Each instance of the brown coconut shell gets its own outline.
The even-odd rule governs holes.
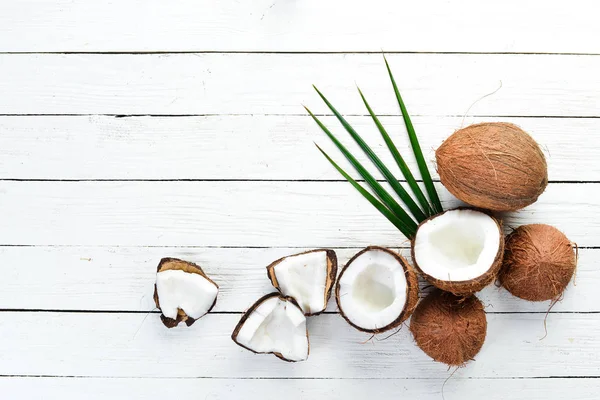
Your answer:
[[[411,316],[419,300],[419,291],[418,278],[412,267],[404,257],[389,249],[378,246],[369,246],[356,254],[349,260],[341,271],[336,284],[335,294],[338,307],[340,314],[351,326],[360,331],[368,333],[378,334],[397,327],[403,322]],[[389,324],[381,328],[375,329],[365,329],[353,323],[345,314],[340,301],[340,280],[344,273],[354,260],[364,253],[371,250],[380,250],[388,253],[398,260],[404,269],[407,282],[406,297],[406,302],[403,310],[397,318]]]
[[[410,330],[419,348],[436,361],[444,363],[450,366],[461,366],[473,359],[481,349],[485,339],[487,327],[487,323],[483,305],[476,296],[461,297],[439,290],[435,290],[419,303],[412,316],[410,323]]]
[[[162,258],[157,268],[157,273],[168,270],[180,270],[189,273],[199,274],[218,288],[219,286],[205,274],[201,267],[193,263],[175,258]],[[166,327],[171,328],[177,326],[180,322],[184,322],[189,327],[197,320],[190,317],[181,309],[178,309],[177,317],[175,319],[169,318],[161,314],[161,320]],[[160,309],[160,303],[156,285],[155,283],[154,300],[157,308]],[[209,312],[212,310],[216,303],[216,297],[215,300],[208,311]]]
[[[552,226],[541,224],[532,224],[519,227],[507,236],[503,266],[499,277],[502,285],[514,296],[531,301],[542,301],[559,299],[573,276],[577,262],[576,252],[572,243],[562,232]]]
[[[473,280],[461,281],[455,281],[441,280],[433,277],[425,273],[419,266],[415,258],[414,245],[414,239],[411,244],[411,256],[416,269],[423,278],[439,289],[446,291],[458,296],[465,296],[473,294],[481,290],[496,280],[501,268],[504,251],[504,235],[501,221],[488,213],[487,214],[495,221],[499,231],[500,241],[498,251],[492,264],[487,272]],[[417,229],[417,234],[420,227],[426,222],[444,214],[450,210],[446,211],[428,218],[420,223]],[[484,212],[482,209],[476,211]]]
[[[436,150],[437,169],[442,183],[454,196],[466,203],[480,208],[498,211],[511,211],[520,209],[534,203],[546,188],[548,181],[547,166],[545,158],[539,146],[530,135],[517,126],[509,123],[494,122],[471,125],[455,132]]]
[[[236,326],[231,336],[231,338],[237,345],[256,354],[272,354],[284,361],[291,362],[297,362],[297,361],[286,359],[281,353],[277,352],[267,353],[263,353],[257,352],[250,348],[242,344],[237,341],[237,337],[242,327],[252,313],[265,301],[273,297],[277,297],[292,304],[294,306],[301,310],[301,308],[294,298],[288,296],[284,296],[277,292],[273,292],[262,297],[253,304],[244,314]],[[308,339],[308,327],[306,333],[308,344],[308,353],[310,353],[310,342]]]
[[[326,284],[324,296],[324,303],[326,306],[330,298],[337,274],[337,257],[335,251],[330,249],[316,249],[284,257],[277,260],[267,266],[267,275],[274,287],[281,293],[281,291],[275,272],[275,266],[287,258],[315,252],[324,251],[326,252],[327,264],[327,271]],[[306,316],[312,316],[321,314],[325,310],[314,313],[305,313]]]

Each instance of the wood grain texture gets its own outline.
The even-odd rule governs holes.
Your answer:
[[[39,400],[42,392],[45,399],[77,399],[84,393],[87,400],[145,400],[151,398],[158,399],[172,397],[175,392],[178,399],[200,399],[213,400],[247,398],[265,398],[265,393],[285,393],[286,399],[293,400],[304,400],[317,398],[354,399],[368,398],[376,393],[384,398],[395,398],[403,396],[425,400],[441,400],[443,379],[318,379],[314,380],[298,379],[257,379],[247,380],[225,379],[127,378],[118,379],[96,378],[0,378],[0,393],[19,393],[19,400]],[[600,384],[599,379],[463,379],[454,377],[445,384],[443,393],[446,400],[463,400],[467,394],[473,398],[485,398],[491,400],[504,400],[508,394],[511,399],[546,400],[553,398],[575,398],[579,400],[596,400]]]
[[[445,378],[449,374],[447,366],[434,362],[415,346],[406,327],[390,339],[364,343],[370,336],[352,328],[338,314],[325,314],[308,320],[311,349],[307,362],[285,363],[271,355],[257,355],[239,347],[229,338],[240,316],[209,314],[190,327],[165,328],[155,313],[146,318],[144,314],[107,314],[2,312],[0,316],[0,328],[2,332],[0,374],[118,377],[209,377],[232,378],[282,377],[305,378],[418,378],[426,377]],[[455,373],[457,378],[474,377],[478,378],[596,376],[600,365],[600,314],[557,314],[547,318],[548,335],[544,340],[544,314],[498,314],[487,316],[488,326],[486,341],[476,360]],[[23,351],[24,347],[40,351]]]
[[[266,275],[265,267],[278,258],[306,250],[297,248],[246,249],[179,247],[154,248],[126,247],[0,247],[0,264],[6,268],[0,268],[0,303],[4,309],[22,309],[114,311],[145,311],[154,309],[152,295],[154,288],[156,266],[161,258],[169,256],[181,258],[199,264],[203,269],[220,287],[214,312],[243,312],[263,295],[274,290]],[[596,289],[600,284],[600,249],[582,249],[575,280],[571,282],[562,301],[555,305],[550,312],[600,312],[600,295]],[[509,312],[532,312],[545,313],[551,307],[549,302],[534,303],[517,299],[504,290],[492,285],[478,294],[488,313]],[[344,265],[359,249],[336,249],[340,267]],[[334,313],[337,309],[335,300],[331,299],[327,310]],[[409,249],[399,249],[401,253],[409,259]]]
[[[593,0],[573,0],[566,11],[561,3],[536,0],[508,0],[497,6],[472,0],[457,2],[429,0],[408,4],[377,0],[364,4],[350,4],[341,0],[323,2],[318,0],[290,1],[257,0],[249,2],[175,0],[167,3],[157,0],[125,0],[92,4],[82,0],[29,0],[0,4],[0,51],[230,51],[379,51],[383,48],[388,51],[547,52],[600,52],[597,38],[600,31],[594,17],[597,12]]]
[[[318,113],[326,112],[326,107],[310,85],[316,84],[343,114],[367,114],[354,84],[359,83],[376,113],[397,115],[398,107],[380,54],[145,54],[141,55],[71,54],[0,54],[0,92],[12,94],[0,97],[0,114],[288,114],[305,114],[301,104],[305,104]],[[495,95],[486,98],[471,108],[470,114],[476,116],[600,116],[597,94],[600,90],[600,57],[589,56],[540,55],[406,54],[391,54],[388,58],[411,115],[462,116],[474,101],[504,85]]]
[[[126,0],[102,2],[75,0],[0,2],[0,386],[0,398],[37,399],[264,399],[284,393],[289,400],[330,398],[492,399],[597,399],[600,386],[600,225],[596,217],[600,202],[600,150],[595,140],[600,127],[600,28],[595,0],[575,0],[569,3],[517,0],[494,2],[430,0],[408,3],[375,0],[359,5],[340,0],[255,0],[251,2],[199,0]],[[489,326],[486,342],[476,361],[457,371],[440,392],[445,379],[452,373],[416,348],[406,327],[390,339],[362,343],[370,337],[352,329],[329,304],[330,313],[309,319],[311,355],[306,363],[286,364],[271,356],[256,356],[235,345],[229,337],[242,312],[262,294],[272,291],[264,266],[279,257],[314,247],[337,247],[341,265],[364,245],[407,246],[403,237],[344,182],[313,147],[314,140],[342,159],[302,109],[304,103],[319,115],[329,112],[310,86],[316,84],[389,163],[390,159],[353,85],[357,82],[402,149],[409,148],[379,51],[393,52],[388,57],[429,160],[443,139],[462,124],[462,117],[474,102],[464,123],[501,120],[516,123],[532,133],[548,156],[550,185],[537,204],[506,216],[507,228],[532,221],[553,224],[582,246],[576,280],[548,316],[548,336],[542,340],[548,304],[523,302],[492,286],[479,294],[486,307]],[[156,312],[150,313],[156,264],[166,255],[198,262],[222,287],[215,311],[188,328],[165,329]],[[331,116],[323,118],[347,144],[353,145]],[[458,205],[439,184],[446,207]],[[501,85],[495,94],[475,102]]]
[[[309,116],[260,116],[154,117],[70,116],[0,117],[0,178],[9,179],[188,179],[333,180],[343,179],[319,153],[312,142],[317,142],[351,172],[351,168]],[[502,120],[520,125],[540,143],[548,160],[550,181],[600,181],[600,163],[596,160],[600,147],[590,138],[600,131],[600,119],[562,118],[481,118],[443,117],[414,117],[414,123],[427,159],[434,160],[434,151],[454,130],[472,123]],[[388,166],[396,165],[370,117],[355,116],[347,118]],[[382,122],[404,154],[411,170],[417,170],[401,117],[381,117]],[[371,164],[333,117],[322,117],[324,121],[367,167]],[[377,170],[370,168],[374,175],[380,177]],[[573,171],[573,162],[576,158],[577,164]],[[431,170],[437,179],[433,164]]]
[[[0,181],[0,219],[9,229],[0,230],[0,244],[19,245],[205,246],[280,247],[358,247],[374,244],[390,247],[400,246],[407,240],[346,182],[36,182],[20,182]],[[600,221],[592,217],[600,205],[599,184],[550,184],[537,203],[516,213],[505,214],[505,228],[536,222],[554,225],[580,246],[599,246]],[[445,209],[460,205],[438,183],[438,189]]]

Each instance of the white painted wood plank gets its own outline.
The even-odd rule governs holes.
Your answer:
[[[410,3],[373,0],[366,4],[338,0],[323,2],[318,0],[290,1],[256,0],[251,2],[175,0],[167,3],[156,0],[123,0],[116,2],[91,3],[84,1],[55,0],[51,2],[39,0],[28,0],[14,3],[6,2],[0,5],[0,51],[187,51],[191,50],[276,51],[377,51],[381,50],[412,51],[581,52],[600,52],[597,40],[600,31],[594,17],[597,13],[596,3],[591,0],[575,0],[569,3],[569,13],[560,2],[507,0],[501,4],[480,2],[473,0],[454,2],[431,0]]]
[[[156,267],[161,258],[168,256],[181,258],[198,263],[220,286],[219,296],[213,312],[243,312],[260,297],[274,290],[265,274],[265,266],[278,258],[305,250],[296,248],[260,249],[236,249],[177,247],[159,248],[93,247],[0,247],[0,304],[3,309],[31,309],[130,311],[147,311],[155,308],[152,298]],[[600,285],[600,249],[581,249],[576,278],[565,293],[564,299],[553,307],[552,312],[600,312],[600,294],[597,289]],[[492,285],[478,295],[487,307],[487,312],[546,312],[549,308],[549,302],[536,303],[523,301]],[[360,249],[337,249],[340,268]],[[338,310],[333,298],[328,307],[329,312]],[[402,249],[401,253],[409,259],[408,249]]]
[[[27,117],[0,117],[0,178],[21,179],[242,179],[338,180],[342,178],[314,147],[313,142],[319,143],[340,161],[344,160],[309,116],[267,116],[159,117],[139,117],[119,118],[107,116],[47,116]],[[600,119],[562,118],[499,118],[521,126],[541,144],[548,159],[550,180],[569,181],[600,180],[600,165],[597,160],[600,144],[590,139],[594,132],[600,131]],[[414,117],[414,123],[427,159],[434,161],[434,150],[455,130],[470,123],[500,120],[496,118],[466,118],[463,123],[462,117]],[[387,165],[396,165],[370,117],[348,117],[350,122],[376,151]],[[402,118],[383,116],[382,120],[400,149],[408,154],[406,159],[411,169],[416,170]],[[324,121],[367,166],[371,164],[333,117],[323,117]]]
[[[314,380],[298,379],[258,379],[246,380],[224,379],[183,379],[123,378],[118,379],[102,378],[21,378],[0,378],[0,392],[24,400],[55,399],[72,400],[84,398],[88,400],[132,400],[163,399],[172,397],[176,393],[177,399],[256,399],[267,398],[278,393],[284,393],[287,400],[300,400],[325,398],[342,399],[362,399],[376,396],[384,399],[403,397],[425,400],[441,400],[443,379],[318,379]],[[457,400],[477,398],[492,400],[505,400],[509,395],[511,399],[544,400],[571,398],[579,400],[596,400],[600,385],[600,380],[580,378],[569,379],[463,379],[454,377],[445,384],[443,392],[445,400]]]
[[[20,182],[0,181],[0,219],[5,229],[0,230],[0,244],[19,245],[102,245],[126,246],[131,245],[188,246],[297,247],[353,247],[374,244],[392,247],[405,243],[405,238],[346,182]],[[599,245],[600,223],[594,216],[600,204],[600,184],[558,184],[550,184],[537,203],[517,213],[510,213],[504,221],[507,227],[536,222],[551,224],[564,231],[570,239],[584,247]],[[440,196],[447,209],[460,205],[438,184]]]
[[[116,377],[217,377],[234,378],[267,377],[322,378],[445,378],[449,374],[447,366],[432,361],[415,346],[406,327],[388,340],[363,343],[370,336],[352,328],[337,314],[323,315],[309,319],[311,353],[307,362],[286,363],[270,355],[256,355],[237,346],[229,337],[241,315],[208,314],[190,328],[180,327],[170,330],[164,327],[156,314],[145,319],[142,314],[107,314],[2,312],[0,316],[0,332],[3,339],[0,343],[0,375],[50,375]],[[509,377],[596,376],[600,367],[600,314],[556,314],[548,318],[548,336],[543,340],[538,340],[544,335],[543,314],[489,314],[487,339],[475,362],[456,372],[458,378],[474,377],[501,378]]]
[[[345,114],[366,114],[353,82],[361,85],[374,110],[380,114],[397,114],[397,106],[381,56],[377,54],[155,54],[138,55],[71,54],[2,54],[0,58],[0,92],[7,94],[0,97],[0,114],[306,114],[300,104],[306,104],[319,113],[327,109],[310,85],[316,83],[337,107]],[[600,88],[600,56],[424,54],[395,54],[388,56],[411,115],[463,115],[474,101],[496,89],[502,80],[503,89],[473,106],[471,115],[560,116],[599,116],[598,95]]]

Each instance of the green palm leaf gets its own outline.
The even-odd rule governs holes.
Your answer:
[[[426,219],[427,217],[390,171],[368,145],[327,99],[314,85],[314,88],[325,103],[348,132],[385,178],[390,185],[408,208],[416,219],[416,220],[420,222]]]
[[[417,137],[409,115],[400,94],[387,60],[384,54],[384,59],[389,76],[405,123],[413,151],[428,194],[433,207],[436,213],[441,213],[443,209],[433,182],[426,163]]]
[[[319,146],[315,144],[319,150],[326,158],[347,181],[367,200],[389,220],[394,225],[408,238],[414,237],[415,231],[409,228],[384,205],[373,196],[351,177],[328,156],[326,152],[322,150]]]
[[[359,93],[368,111],[381,134],[388,148],[392,154],[397,164],[415,196],[419,202],[426,215],[429,216],[433,215],[434,213],[429,203],[404,160],[400,153],[376,115],[375,114],[368,103],[361,90],[358,88]]]
[[[304,107],[319,126],[327,135],[344,155],[361,176],[391,212],[411,231],[416,232],[417,223],[409,216],[393,198],[362,165],[329,130],[307,107]]]

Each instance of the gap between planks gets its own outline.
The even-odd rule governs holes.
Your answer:
[[[160,314],[160,311],[154,310],[147,311],[139,310],[86,310],[64,309],[14,309],[8,308],[6,309],[0,309],[0,313],[4,312],[25,313],[57,313],[80,314]],[[486,314],[493,315],[525,315],[548,314],[600,314],[600,311],[553,311],[548,311],[486,311]],[[245,313],[245,311],[212,311],[207,314],[216,315],[241,315]],[[318,315],[339,315],[339,312],[335,311],[324,311]]]
[[[181,51],[0,51],[0,55],[86,55],[90,54],[103,55],[150,55],[205,54],[234,54],[295,55],[334,55],[345,54],[352,55],[356,54],[361,55],[384,54],[400,54],[407,55],[414,54],[445,55],[505,55],[546,56],[599,56],[600,53],[554,52],[512,52],[490,51],[383,51],[278,51],[258,51],[236,50],[192,50],[186,51]]]
[[[337,381],[341,380],[364,381],[380,380],[391,381],[411,381],[416,380],[439,381],[444,381],[448,378],[420,377],[357,377],[359,378],[351,377],[233,377],[207,376],[185,377],[143,376],[105,376],[83,375],[50,375],[46,374],[42,375],[33,374],[29,375],[17,374],[13,375],[9,374],[0,374],[0,379],[5,378],[38,378],[42,379],[49,378],[72,379],[121,379],[125,380],[130,379],[157,380],[301,380],[333,380]],[[588,376],[545,376],[523,377],[502,376],[494,377],[457,377],[452,379],[457,381],[466,380],[538,380],[551,379],[555,380],[576,379],[600,379],[600,375],[590,375]]]
[[[0,117],[103,117],[126,118],[152,117],[157,118],[174,118],[197,117],[235,117],[242,116],[265,117],[308,117],[308,114],[292,113],[288,114],[280,113],[192,113],[184,114],[180,113],[162,114],[154,113],[140,114],[94,113],[0,113]],[[461,118],[465,117],[486,118],[544,119],[600,119],[600,115],[524,115],[502,114],[479,114],[475,115],[459,114],[422,114],[410,113],[411,118],[420,117],[445,118]],[[370,117],[370,114],[354,113],[344,113],[344,117]],[[399,117],[401,114],[378,113],[377,117]],[[333,114],[315,112],[314,115],[318,117],[333,117]]]

